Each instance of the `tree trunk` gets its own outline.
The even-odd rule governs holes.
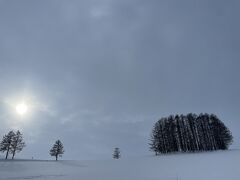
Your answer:
[[[9,151],[9,147],[8,147],[5,159],[9,158],[8,157]]]
[[[14,158],[16,151],[17,145],[19,140],[19,136],[16,141],[16,145],[15,143],[14,148],[12,159],[14,159]]]
[[[12,159],[14,159],[15,155],[15,149],[13,153]]]
[[[58,161],[58,155],[56,155],[56,161]]]

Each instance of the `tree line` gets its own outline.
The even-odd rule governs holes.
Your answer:
[[[182,152],[210,151],[217,150],[226,150],[232,142],[233,138],[231,132],[217,116],[213,114],[201,114],[197,115],[191,113],[186,115],[171,115],[167,117],[162,118],[156,122],[153,128],[149,145],[150,145],[150,150],[154,151],[156,155],[161,153]]]
[[[5,159],[8,159],[10,153],[11,155],[12,153],[12,158],[13,160],[16,154],[17,153],[21,152],[26,145],[23,139],[23,137],[22,133],[18,130],[16,132],[12,131],[9,131],[7,134],[3,136],[2,140],[0,143],[0,152],[6,152]],[[57,140],[54,144],[52,148],[50,150],[50,155],[55,157],[56,161],[57,161],[59,156],[63,156],[62,155],[64,152],[64,147],[61,141],[59,140]]]
[[[210,151],[217,150],[225,150],[229,147],[233,140],[233,137],[230,131],[224,124],[216,115],[207,113],[198,115],[190,113],[186,115],[171,115],[167,117],[162,118],[156,122],[153,128],[149,145],[150,145],[150,150],[154,151],[156,155],[161,153],[184,152]],[[8,134],[4,135],[0,144],[0,151],[6,154],[5,159],[8,159],[9,154],[12,154],[12,158],[13,160],[17,152],[21,152],[26,145],[23,139],[23,134],[19,131],[9,131]],[[57,140],[52,147],[49,152],[50,155],[55,157],[56,161],[65,153],[63,143],[59,140]],[[113,159],[120,159],[120,149],[115,147],[113,154]]]
[[[9,155],[12,154],[12,158],[13,160],[16,154],[17,153],[21,152],[26,145],[26,144],[23,139],[23,135],[18,129],[16,132],[12,131],[10,131],[5,135],[3,137],[1,142],[0,143],[0,152],[6,152],[5,159],[8,159]],[[56,158],[54,159],[57,161],[60,156],[61,158],[64,153],[65,152],[63,144],[60,140],[57,140],[53,145],[49,152],[50,155]],[[113,157],[115,159],[119,159],[120,157],[120,150],[119,148],[115,148],[114,150]]]

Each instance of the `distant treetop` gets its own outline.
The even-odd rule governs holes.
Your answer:
[[[119,148],[115,148],[113,154],[113,158],[115,159],[119,159],[120,157],[120,149]]]

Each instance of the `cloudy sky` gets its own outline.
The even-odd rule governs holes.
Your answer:
[[[240,109],[240,46],[239,1],[235,0],[226,1],[222,0],[124,0],[45,0],[38,1],[26,0],[17,1],[9,0],[0,0],[0,137],[12,129],[20,129],[23,133],[28,147],[17,157],[26,158],[39,158],[50,159],[48,152],[55,139],[61,139],[65,146],[66,152],[63,159],[96,159],[111,158],[113,147],[120,147],[123,157],[143,156],[151,154],[148,148],[149,136],[153,125],[160,117],[172,114],[193,112],[198,113],[205,112],[217,114],[231,130],[235,138],[232,148],[240,148]],[[23,117],[16,113],[15,109],[16,105],[24,101],[28,106],[28,111]]]

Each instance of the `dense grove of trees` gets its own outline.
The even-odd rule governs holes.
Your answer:
[[[180,115],[170,116],[165,118],[161,118],[154,126],[152,131],[151,138],[150,149],[155,152],[156,155],[160,153],[183,152],[207,151],[220,150],[226,150],[232,142],[233,138],[230,131],[224,124],[216,115],[202,114],[198,115],[189,113],[191,114],[185,115]]]
[[[22,151],[22,149],[26,146],[24,140],[23,142],[23,137],[20,131],[15,132],[13,131],[9,131],[9,133],[3,136],[2,141],[0,143],[0,151],[2,152],[6,152],[5,160],[6,159],[8,159],[9,153],[12,154],[12,159],[14,159],[16,153]]]

